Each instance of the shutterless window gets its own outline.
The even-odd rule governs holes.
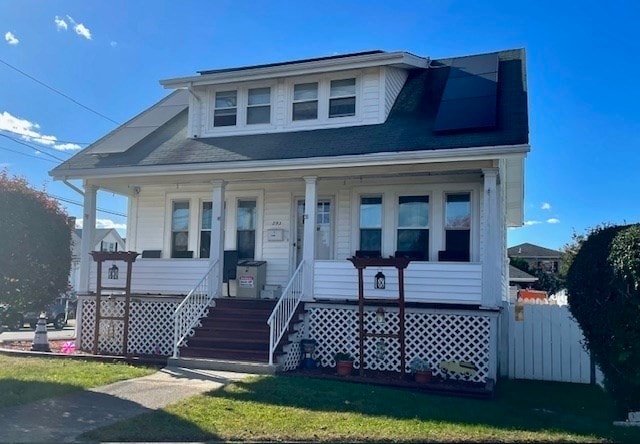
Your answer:
[[[470,193],[446,194],[445,225],[445,238],[446,250],[455,254],[461,260],[470,261],[470,239],[471,217],[471,208]]]
[[[382,217],[382,196],[374,197],[362,197],[360,204],[360,250],[373,251],[381,251]]]
[[[398,202],[397,251],[401,253],[409,253],[414,258],[419,258],[425,261],[429,259],[429,196],[400,196]]]
[[[217,91],[215,95],[214,123],[214,127],[232,126],[236,126],[237,108],[237,91]]]
[[[256,200],[238,200],[237,217],[237,243],[238,259],[255,259],[255,241],[256,219]]]
[[[171,257],[183,257],[188,249],[189,225],[189,201],[174,201],[172,204],[171,240]]]
[[[293,110],[292,118],[294,121],[301,120],[309,120],[318,118],[318,83],[305,83],[294,85]]]
[[[266,124],[270,123],[270,111],[271,97],[270,92],[271,88],[266,87],[264,88],[254,88],[248,90],[247,119],[247,124]]]
[[[200,244],[200,258],[210,258],[211,225],[212,217],[212,202],[203,202],[201,212]]]
[[[356,107],[356,81],[354,77],[349,79],[333,80],[330,83],[329,118],[339,117],[354,116]]]

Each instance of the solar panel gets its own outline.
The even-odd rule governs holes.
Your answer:
[[[453,131],[496,127],[496,121],[498,68],[498,53],[493,53],[455,59],[450,67],[448,77],[436,118],[434,131]]]

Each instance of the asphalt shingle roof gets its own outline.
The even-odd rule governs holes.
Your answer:
[[[524,144],[528,143],[528,121],[524,50],[499,51],[497,126],[491,129],[438,133],[433,130],[438,108],[448,76],[449,67],[455,59],[432,60],[431,69],[412,69],[385,123],[372,125],[290,132],[191,139],[187,138],[188,111],[183,112],[125,152],[100,156],[92,155],[90,146],[52,170],[52,175],[64,175],[78,169],[185,164],[211,164],[235,161],[292,159],[394,152]]]
[[[508,257],[543,258],[559,258],[561,254],[559,251],[550,249],[533,244],[529,243],[525,243],[508,248]]]

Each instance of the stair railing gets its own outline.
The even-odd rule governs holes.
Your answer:
[[[173,358],[179,358],[179,347],[184,345],[185,339],[192,331],[195,326],[210,306],[215,306],[215,303],[212,304],[213,299],[219,295],[215,294],[215,286],[211,284],[219,281],[220,275],[219,261],[215,261],[210,267],[207,272],[197,285],[192,289],[178,306],[174,313],[174,341]]]
[[[269,355],[269,365],[273,365],[274,352],[278,344],[288,328],[290,322],[295,313],[300,302],[303,298],[305,261],[302,260],[293,275],[288,284],[283,291],[281,296],[267,322],[270,328]]]

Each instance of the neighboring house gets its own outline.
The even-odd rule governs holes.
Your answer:
[[[94,229],[91,251],[125,251],[125,241],[114,228],[106,229],[101,229]],[[80,285],[81,241],[83,233],[83,229],[75,229],[72,233],[71,238],[72,262],[70,272],[69,282],[74,291],[78,292]]]
[[[526,261],[531,271],[539,269],[550,272],[557,273],[559,272],[561,264],[561,252],[529,243],[525,243],[508,248],[508,256],[511,258],[517,258]]]
[[[509,264],[509,300],[512,304],[517,300],[518,290],[523,289],[530,288],[532,284],[538,280],[538,278],[527,273]]]
[[[347,258],[355,256],[372,258],[363,273],[365,297],[376,299],[362,309],[366,328],[393,334],[400,322],[398,273],[384,257],[411,257],[405,273],[405,367],[414,356],[428,359],[435,368],[443,360],[472,361],[479,369],[471,378],[479,383],[498,377],[498,313],[508,293],[507,227],[523,225],[524,158],[529,151],[527,93],[524,49],[499,52],[434,60],[404,52],[375,51],[263,65],[203,71],[194,76],[161,81],[173,93],[50,171],[56,180],[83,179],[85,231],[94,226],[98,188],[129,197],[127,248],[143,254],[132,266],[132,290],[137,300],[130,314],[141,322],[129,328],[128,351],[266,362],[281,354],[283,369],[295,368],[300,360],[299,338],[308,336],[318,342],[314,355],[322,366],[331,366],[337,350],[363,357],[366,369],[401,371],[401,346],[396,338],[367,338],[359,348],[358,272]],[[90,348],[95,332],[95,269],[88,242],[82,244],[80,288],[84,313],[81,347]],[[240,330],[253,315],[230,306],[250,289],[252,295],[279,296],[279,302],[262,301],[269,311],[258,323],[263,326],[271,312],[264,347]],[[208,311],[220,328],[236,332],[228,339],[198,340],[200,316]],[[99,319],[99,349],[122,352],[113,342],[122,327]],[[237,259],[266,261],[238,268],[237,282],[228,274]],[[175,343],[173,309],[194,289],[177,313]],[[258,267],[266,268],[264,289]],[[209,308],[209,297],[216,298],[215,308]]]

